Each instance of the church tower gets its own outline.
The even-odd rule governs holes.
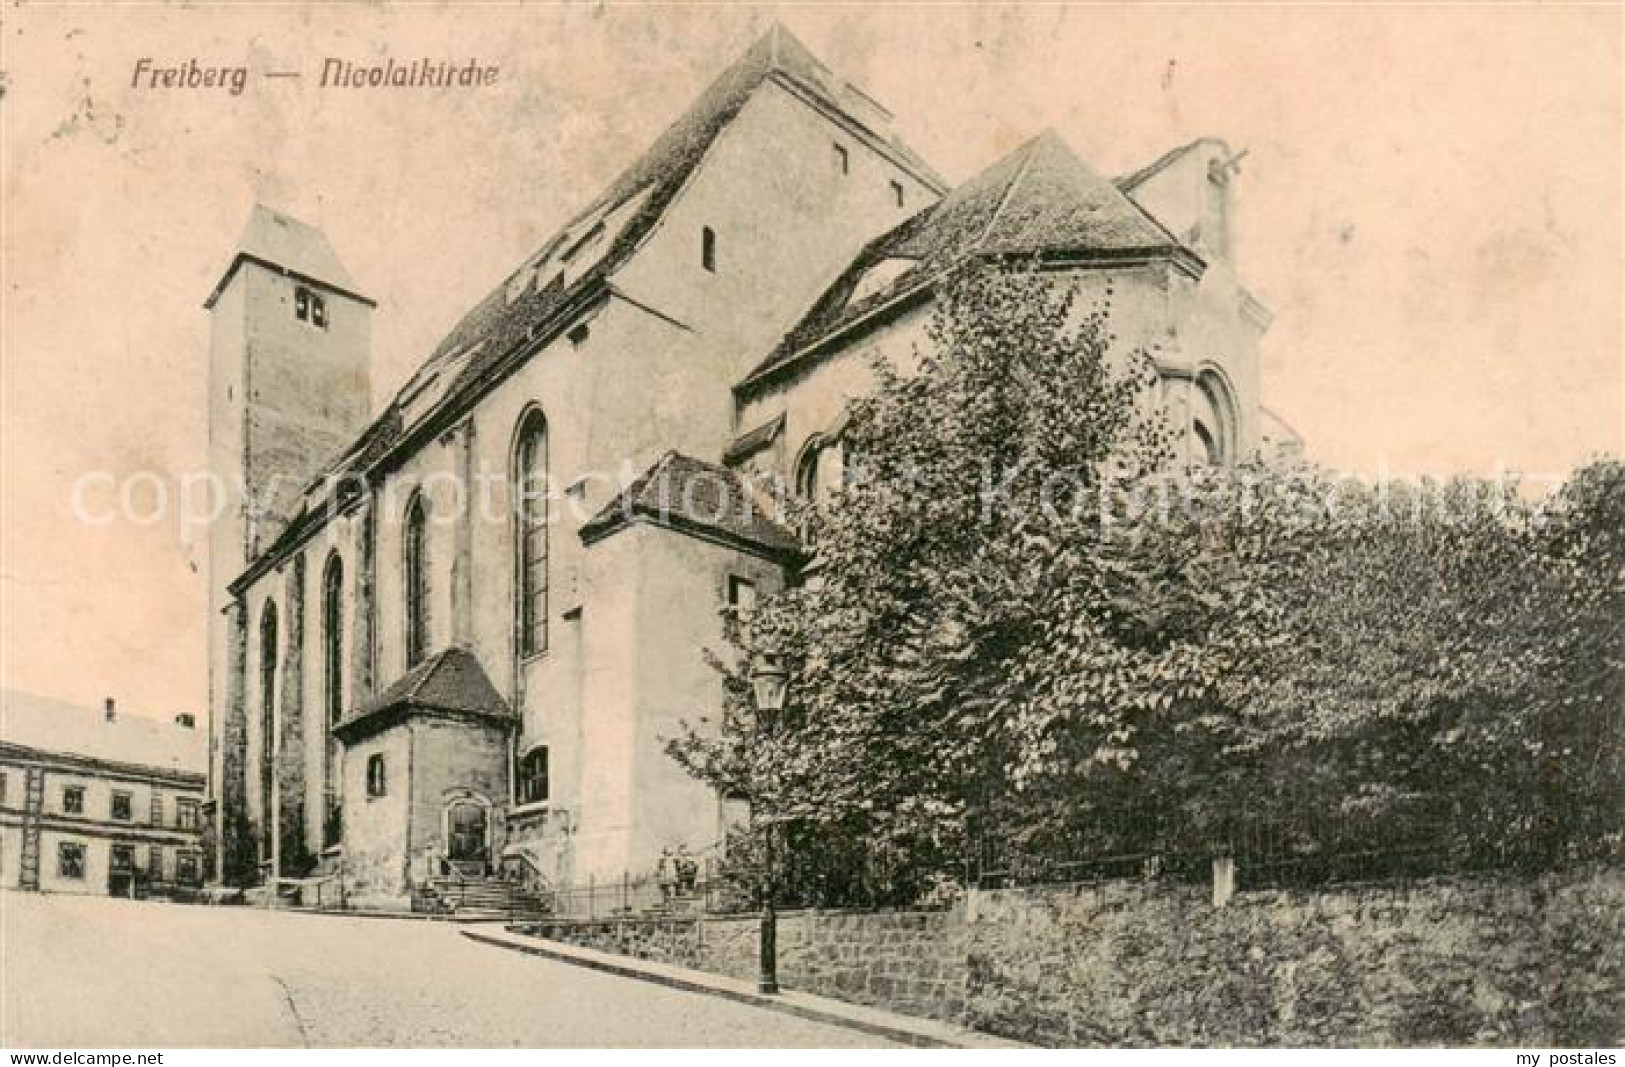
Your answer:
[[[223,816],[244,811],[246,726],[242,695],[249,622],[226,588],[292,519],[305,487],[355,439],[367,423],[370,405],[370,326],[374,301],[361,294],[321,230],[257,203],[227,268],[203,305],[211,314],[209,389],[209,462],[220,505],[210,535],[209,608],[212,835],[214,877],[231,876],[252,858],[239,855],[242,829],[223,825]]]

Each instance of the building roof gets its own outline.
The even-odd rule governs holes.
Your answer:
[[[783,431],[786,421],[786,414],[782,412],[777,416],[758,426],[737,436],[726,449],[723,458],[723,464],[732,466],[760,450],[774,443]]]
[[[742,381],[741,389],[769,377],[821,340],[877,308],[925,287],[946,269],[970,256],[1090,256],[1111,260],[1148,256],[1186,257],[1199,270],[1202,263],[1167,230],[1103,176],[1077,157],[1057,135],[1047,130],[866,247],[771,354]],[[864,285],[871,272],[884,272],[882,285]]]
[[[409,671],[375,698],[336,726],[333,733],[340,735],[364,732],[364,727],[381,726],[386,718],[415,711],[492,720],[505,726],[515,724],[518,718],[494,686],[475,655],[466,648],[452,647],[434,654]]]
[[[344,266],[321,229],[257,202],[253,207],[230,263],[205,302],[204,308],[212,307],[239,265],[245,260],[254,261],[298,275],[371,304],[370,299],[360,295],[358,286]]]
[[[109,721],[104,710],[95,710],[17,690],[0,690],[0,742],[44,753],[57,754],[168,773],[205,774],[208,760],[206,731],[196,726],[188,727],[175,722],[119,712]]]
[[[1204,145],[1216,146],[1229,155],[1229,146],[1219,138],[1204,136],[1169,150],[1148,164],[1128,174],[1114,178],[1114,184],[1126,193],[1130,193],[1140,185],[1162,171],[1182,157]]]
[[[775,25],[703,91],[696,101],[587,208],[554,234],[456,324],[397,395],[322,477],[364,471],[414,436],[412,431],[440,414],[458,409],[519,364],[530,344],[568,324],[651,233],[670,204],[692,176],[709,148],[762,84],[773,79],[864,133],[871,144],[930,186],[946,187],[939,176],[901,141],[861,115],[851,87],[842,82],[782,26]],[[260,561],[278,559],[330,510],[317,506],[300,516],[261,554]],[[415,405],[410,398],[425,391],[425,376],[435,375],[433,403]]]
[[[581,528],[580,535],[585,544],[594,542],[639,519],[777,556],[796,556],[803,550],[797,537],[774,519],[744,478],[732,470],[670,450]]]

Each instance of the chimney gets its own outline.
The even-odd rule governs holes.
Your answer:
[[[104,701],[104,717],[106,722],[112,722],[116,719],[115,700],[113,697],[106,697]]]
[[[190,729],[194,729],[196,725],[195,716],[191,713],[185,712],[175,714],[174,719],[175,724],[183,728]]]

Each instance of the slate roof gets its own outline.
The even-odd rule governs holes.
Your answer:
[[[777,78],[862,129],[900,164],[941,189],[946,183],[915,153],[895,137],[868,124],[841,103],[844,85],[786,29],[776,24],[709,86],[633,165],[621,173],[595,201],[552,236],[508,278],[461,319],[422,363],[445,361],[439,372],[448,380],[433,405],[409,418],[401,394],[391,401],[354,444],[339,455],[322,477],[362,472],[404,442],[413,427],[448,409],[455,409],[512,368],[519,349],[542,332],[560,326],[561,313],[584,305],[647,237],[716,139],[763,83]],[[530,285],[515,299],[513,284],[523,273],[592,229],[591,225],[623,206],[635,209],[591,265],[538,286]],[[328,511],[319,507],[298,517],[260,557],[261,561],[277,559]],[[258,571],[252,566],[234,585]],[[401,391],[413,390],[416,376]]]
[[[322,230],[260,203],[255,203],[230,264],[204,304],[205,309],[212,307],[240,263],[246,258],[274,265],[355,297],[370,305],[374,302],[360,294],[359,288],[340,260]]]
[[[171,721],[118,712],[110,722],[104,712],[8,688],[0,691],[0,742],[46,753],[61,754],[172,773],[203,775],[207,768],[207,735],[204,726],[185,727]]]
[[[733,470],[670,450],[580,529],[582,542],[591,544],[641,517],[674,529],[713,536],[761,550],[776,556],[797,556],[803,549],[794,534],[768,516],[769,512],[744,479]]]
[[[452,647],[432,655],[409,671],[378,696],[335,727],[334,734],[352,734],[366,725],[380,724],[386,716],[414,711],[448,713],[453,715],[489,719],[504,725],[517,724],[517,718],[492,683],[475,655],[463,647]]]
[[[741,390],[766,378],[818,341],[876,308],[924,287],[944,270],[970,256],[1090,254],[1105,258],[1147,255],[1188,256],[1200,267],[1200,262],[1181,242],[1107,179],[1077,157],[1057,135],[1047,130],[866,247],[776,348],[740,384]],[[879,288],[854,300],[853,294],[869,271],[892,259],[914,264]]]

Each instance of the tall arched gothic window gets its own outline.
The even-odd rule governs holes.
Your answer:
[[[269,600],[263,605],[259,629],[258,663],[260,702],[260,783],[261,845],[263,854],[269,856],[276,819],[273,809],[274,792],[278,634],[278,620],[275,602]]]
[[[322,600],[324,705],[329,726],[336,725],[343,714],[343,577],[344,571],[341,557],[335,552],[330,557],[324,570]]]
[[[341,556],[335,551],[330,556],[323,573],[321,609],[322,626],[323,704],[329,731],[324,755],[324,800],[323,847],[338,845],[341,833],[337,813],[340,804],[339,767],[341,755],[338,742],[331,734],[343,715],[343,566]]]
[[[424,659],[429,642],[428,536],[428,515],[426,503],[421,492],[415,492],[408,504],[405,516],[404,537],[404,603],[406,627],[406,661],[409,669]]]
[[[524,417],[517,439],[514,462],[516,543],[515,620],[518,651],[521,657],[535,656],[547,650],[548,644],[547,609],[548,601],[549,509],[547,463],[547,430],[545,418],[539,410],[533,410]]]
[[[1199,372],[1195,380],[1194,405],[1191,427],[1193,438],[1191,459],[1195,462],[1215,466],[1230,464],[1237,460],[1239,449],[1239,422],[1234,396],[1226,380],[1215,370],[1208,368]]]

